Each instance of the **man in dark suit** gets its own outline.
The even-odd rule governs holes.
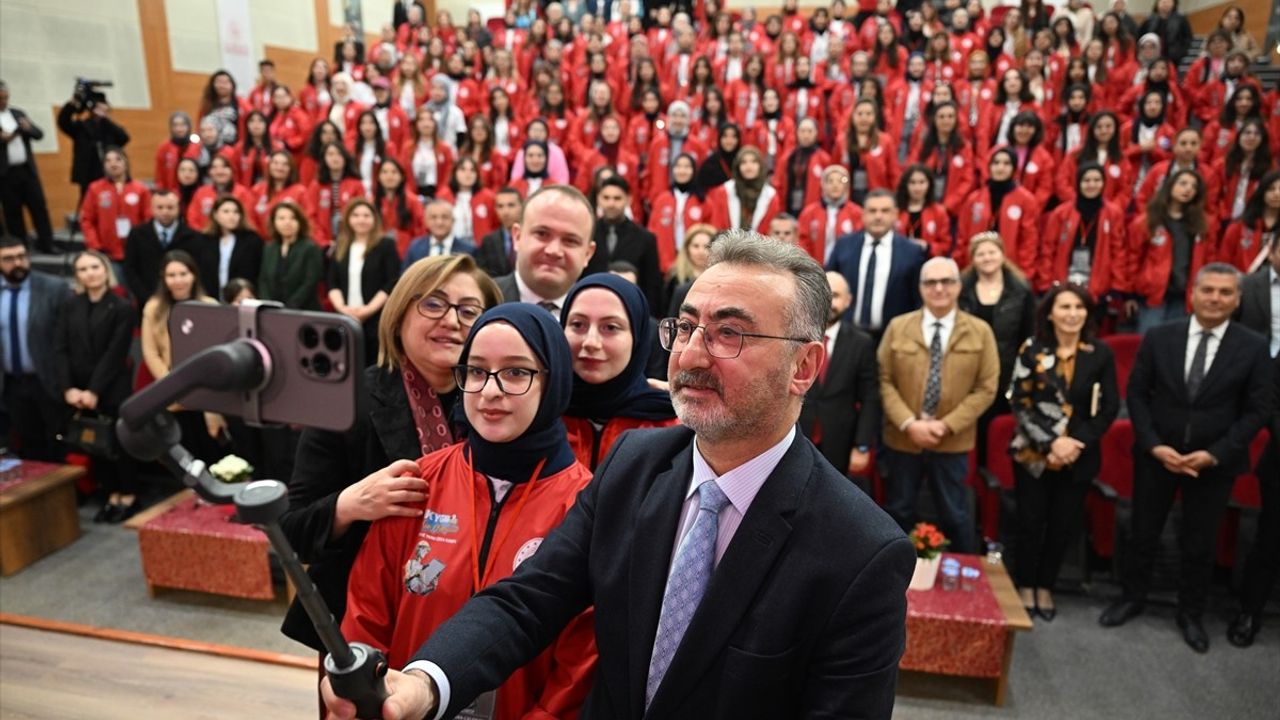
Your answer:
[[[852,301],[847,283],[839,273],[830,271],[826,275],[833,295],[824,338],[827,350],[827,358],[817,380],[810,389],[801,410],[800,427],[836,469],[853,475],[867,469],[870,449],[878,434],[880,406],[876,346],[866,332],[840,319]],[[859,482],[864,491],[870,489]]]
[[[26,240],[25,222],[22,213],[24,205],[31,214],[36,233],[36,248],[48,254],[53,251],[51,226],[42,184],[39,177],[30,141],[43,139],[43,131],[31,122],[23,111],[9,105],[9,90],[7,84],[0,80],[0,204],[3,208],[4,227],[7,234]]]
[[[849,286],[854,301],[845,316],[846,320],[871,333],[877,342],[892,318],[920,308],[921,300],[918,290],[920,268],[928,257],[923,246],[892,230],[898,215],[895,198],[889,190],[872,190],[866,197],[863,212],[864,230],[839,238],[826,269],[842,273]]]
[[[596,224],[594,237],[596,249],[583,275],[609,271],[610,262],[627,261],[637,269],[637,284],[645,294],[651,309],[662,307],[663,277],[660,269],[655,235],[625,216],[625,211],[631,202],[631,189],[628,181],[617,174],[603,180],[596,196],[596,206],[602,217]]]
[[[494,278],[506,302],[526,302],[540,305],[559,318],[566,297],[573,284],[582,276],[597,248],[592,236],[594,224],[594,211],[586,197],[574,187],[567,185],[546,185],[530,195],[523,208],[520,221],[511,227],[516,256],[515,270],[510,274]]]
[[[676,319],[661,328],[661,343],[673,353],[669,368],[674,406],[684,426],[623,434],[566,517],[513,576],[482,591],[431,636],[404,672],[390,671],[384,713],[396,717],[451,717],[543,650],[575,615],[593,606],[599,659],[593,686],[580,718],[827,717],[890,718],[898,663],[905,643],[906,588],[915,565],[915,551],[891,519],[835,470],[795,428],[805,393],[816,379],[824,356],[822,337],[831,297],[821,269],[805,252],[755,233],[732,229],[715,240],[708,269],[694,283]],[[326,679],[321,686],[334,717],[352,718],[355,707],[334,697]]]
[[[154,293],[158,283],[162,256],[172,250],[186,250],[191,253],[199,241],[199,234],[184,223],[181,217],[177,194],[168,190],[156,190],[151,197],[151,207],[152,221],[135,226],[131,230],[126,240],[124,263],[124,284],[140,308]]]
[[[519,221],[523,206],[523,202],[519,192],[513,188],[504,187],[495,194],[495,205],[496,215],[501,225],[500,228],[482,237],[474,255],[477,265],[491,276],[498,277],[513,272],[515,265],[514,239],[511,232],[513,225]]]
[[[1240,304],[1233,318],[1268,339],[1270,355],[1274,357],[1280,354],[1280,240],[1272,240],[1267,257],[1268,264],[1245,277],[1242,282]]]
[[[25,245],[20,238],[7,236],[0,240],[0,271],[5,281],[0,287],[0,350],[3,366],[3,397],[20,457],[49,462],[61,461],[55,438],[65,405],[61,400],[54,356],[54,341],[57,316],[72,293],[66,282],[48,274],[32,270]]]
[[[80,187],[81,199],[90,183],[104,176],[102,157],[107,147],[124,147],[131,140],[128,132],[110,118],[111,108],[104,95],[98,92],[83,93],[77,84],[77,92],[59,111],[57,122],[59,129],[73,141],[71,173],[71,181]]]
[[[413,240],[406,251],[402,266],[406,269],[420,259],[440,255],[473,255],[476,249],[473,243],[453,236],[453,205],[446,200],[436,199],[429,202],[424,212],[428,234]]]
[[[1155,327],[1145,335],[1129,378],[1127,403],[1135,434],[1134,459],[1135,467],[1131,549],[1128,571],[1122,573],[1123,597],[1106,609],[1099,619],[1102,626],[1119,626],[1143,611],[1160,534],[1176,494],[1181,490],[1183,519],[1180,531],[1181,570],[1177,622],[1188,645],[1198,652],[1207,652],[1210,643],[1200,620],[1205,609],[1215,553],[1216,535],[1236,476],[1247,470],[1249,443],[1271,415],[1272,369],[1264,338],[1229,318],[1239,302],[1239,272],[1227,263],[1210,263],[1198,272],[1192,292],[1193,317]]]

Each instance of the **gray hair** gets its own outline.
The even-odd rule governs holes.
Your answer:
[[[924,271],[932,267],[941,265],[948,267],[951,271],[954,278],[960,280],[960,272],[959,267],[955,260],[949,257],[941,256],[935,256],[924,263],[921,268],[921,276],[923,277]]]
[[[1195,277],[1195,286],[1198,286],[1206,275],[1212,274],[1219,275],[1230,275],[1234,277],[1238,285],[1241,281],[1242,272],[1232,264],[1224,262],[1211,262],[1200,268]]]
[[[795,299],[787,309],[788,334],[813,341],[822,338],[831,304],[831,290],[824,271],[804,250],[752,231],[741,229],[730,229],[716,235],[711,245],[708,267],[721,263],[761,267],[792,276],[796,282]]]

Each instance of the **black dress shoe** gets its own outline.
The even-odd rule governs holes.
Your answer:
[[[108,522],[115,524],[122,523],[135,515],[140,510],[140,503],[136,500],[128,505],[121,505],[115,506],[115,511],[111,516]]]
[[[1176,617],[1178,627],[1182,630],[1184,639],[1188,646],[1198,653],[1207,653],[1209,648],[1209,639],[1199,618],[1180,613]]]
[[[117,506],[110,503],[104,503],[102,507],[97,511],[93,517],[93,522],[98,523],[111,522],[111,519],[117,511]]]
[[[1143,612],[1145,606],[1143,602],[1123,599],[1112,603],[1102,614],[1099,619],[1099,623],[1105,627],[1114,627],[1122,625]]]
[[[1048,607],[1048,608],[1037,606],[1037,613],[1044,621],[1051,622],[1056,618],[1056,607]]]
[[[1238,647],[1245,648],[1252,645],[1260,629],[1261,621],[1260,617],[1248,612],[1241,612],[1230,624],[1227,635],[1229,642]]]

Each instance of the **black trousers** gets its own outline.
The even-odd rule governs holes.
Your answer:
[[[1177,492],[1181,489],[1182,509],[1182,525],[1179,536],[1180,572],[1178,607],[1180,612],[1198,618],[1205,610],[1215,557],[1217,533],[1229,499],[1234,477],[1211,469],[1202,472],[1198,478],[1170,473],[1149,454],[1135,451],[1135,481],[1131,523],[1132,545],[1128,571],[1123,578],[1125,598],[1137,601],[1144,600],[1149,589],[1155,554],[1161,533]]]
[[[63,462],[65,455],[56,439],[56,435],[61,429],[60,424],[64,418],[62,409],[66,407],[63,402],[50,396],[35,374],[14,375],[5,373],[3,397],[9,415],[10,433],[10,445],[21,458],[49,462]]]
[[[1262,504],[1254,544],[1246,562],[1241,595],[1242,610],[1259,616],[1280,573],[1280,471],[1280,452],[1273,441],[1272,451],[1274,463],[1266,470],[1260,470],[1259,474]]]
[[[41,182],[31,162],[14,167],[10,167],[4,175],[0,177],[0,203],[3,207],[3,215],[5,227],[10,235],[26,239],[26,227],[22,211],[24,206],[30,212],[35,229],[38,247],[47,249],[51,244],[53,236],[47,205]]]
[[[1083,528],[1084,503],[1089,487],[1089,482],[1077,479],[1071,468],[1056,471],[1048,469],[1038,478],[1031,475],[1021,464],[1015,463],[1014,468],[1017,514],[1016,547],[1014,573],[1016,584],[1022,588],[1054,588],[1067,550]]]

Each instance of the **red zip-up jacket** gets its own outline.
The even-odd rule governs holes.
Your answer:
[[[671,418],[667,420],[645,420],[632,418],[616,417],[607,421],[602,429],[597,432],[589,419],[567,416],[563,416],[562,421],[566,428],[568,440],[579,463],[593,470],[608,453],[621,434],[627,430],[639,429],[663,428],[679,424],[678,418]]]
[[[186,217],[187,223],[190,227],[198,232],[203,232],[208,223],[214,203],[220,196],[213,186],[206,184],[197,189],[193,195],[188,207]],[[238,183],[233,182],[231,193],[242,205],[246,214],[251,214],[255,199],[249,189]],[[245,221],[249,222],[250,218],[246,216]]]
[[[373,523],[356,558],[348,587],[348,604],[341,628],[349,640],[366,643],[385,652],[391,667],[403,667],[436,629],[453,615],[473,596],[477,549],[487,536],[493,540],[479,572],[483,588],[511,575],[521,563],[534,555],[544,538],[561,522],[579,494],[591,480],[591,472],[577,462],[556,474],[512,485],[495,513],[489,478],[474,471],[467,460],[468,445],[460,443],[420,458],[421,477],[428,482],[427,500],[419,505],[423,516],[384,518]],[[597,657],[591,609],[571,621],[552,644],[532,661],[512,674],[497,690],[495,720],[574,718],[589,691]]]
[[[132,227],[142,224],[150,218],[150,191],[138,180],[129,180],[118,186],[106,177],[93,181],[87,188],[80,212],[80,223],[87,248],[102,251],[115,261],[123,261],[126,239]]]
[[[252,198],[252,204],[246,210],[250,217],[250,222],[263,238],[270,238],[269,224],[271,215],[277,205],[286,200],[292,201],[299,205],[310,219],[310,210],[307,205],[306,186],[300,183],[296,183],[283,189],[270,198],[267,197],[268,182],[264,180],[254,185],[250,190]]]
[[[345,178],[339,183],[338,198],[332,198],[332,189],[330,183],[323,183],[317,179],[312,181],[306,188],[307,208],[311,214],[310,220],[313,240],[323,248],[327,248],[334,238],[333,229],[331,225],[331,214],[335,210],[340,214],[350,200],[357,197],[366,197],[363,182],[357,178]]]
[[[950,217],[945,206],[939,203],[927,204],[922,210],[919,222],[915,227],[910,224],[910,212],[904,208],[900,211],[898,220],[894,223],[894,231],[914,240],[923,241],[927,247],[929,256],[950,256],[954,245]]]
[[[1160,226],[1154,234],[1148,231],[1145,212],[1136,216],[1130,225],[1128,233],[1127,274],[1131,291],[1143,299],[1148,306],[1154,307],[1163,304],[1172,270],[1173,256],[1173,238],[1165,226]],[[1191,310],[1190,299],[1195,277],[1201,268],[1215,259],[1216,248],[1210,219],[1206,232],[1194,238],[1185,299],[1187,311]]]
[[[798,227],[799,247],[804,250],[821,265],[826,265],[826,241],[828,214],[824,202],[820,199],[808,204],[801,213],[798,219]],[[862,207],[851,201],[846,201],[836,213],[836,227],[834,232],[836,240],[845,235],[851,234],[863,226]]]
[[[178,186],[176,170],[180,161],[185,158],[198,159],[200,154],[201,146],[199,142],[188,143],[184,149],[180,149],[172,140],[167,140],[158,147],[156,154],[153,180],[156,190],[176,190]]]
[[[965,199],[976,187],[979,171],[975,164],[972,145],[966,141],[962,145],[959,151],[953,152],[936,147],[929,157],[921,156],[922,142],[915,145],[909,162],[923,164],[935,173],[935,179],[941,178],[941,171],[945,164],[946,176],[946,185],[943,191],[942,203],[951,215],[959,217]]]
[[[953,256],[962,269],[969,264],[969,242],[974,235],[992,229],[1000,234],[1004,242],[1006,256],[1029,277],[1034,277],[1040,242],[1038,227],[1041,206],[1033,195],[1024,188],[1016,187],[1005,195],[1000,208],[992,209],[989,188],[983,185],[970,194],[958,219],[957,234]],[[992,223],[994,211],[999,213],[994,229]]]
[[[1128,292],[1130,278],[1125,274],[1128,251],[1124,211],[1116,203],[1104,202],[1095,220],[1096,238],[1092,253],[1088,287],[1090,294],[1095,301],[1111,291]],[[1033,279],[1036,292],[1046,292],[1054,282],[1067,282],[1072,253],[1081,222],[1080,214],[1073,202],[1060,205],[1049,214],[1045,221],[1037,271]]]
[[[647,229],[655,235],[658,250],[660,271],[665,275],[674,263],[677,255],[675,243],[676,220],[675,216],[677,204],[675,196],[669,189],[657,197],[653,202],[649,210]],[[695,224],[710,222],[710,211],[703,206],[705,202],[690,192],[683,209],[683,226],[686,232]]]

